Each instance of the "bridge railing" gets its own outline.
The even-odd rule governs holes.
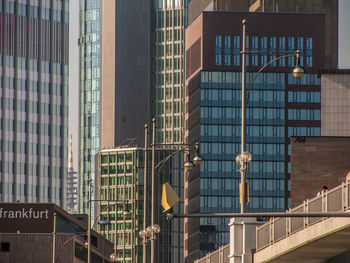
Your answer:
[[[230,244],[228,244],[211,253],[209,253],[205,256],[201,258],[194,261],[194,263],[229,263],[229,256],[228,258],[230,251]]]
[[[284,217],[280,218],[270,218],[269,222],[257,228],[256,233],[256,245],[257,251],[261,250],[275,243],[276,242],[312,225],[326,219],[325,217],[314,217],[316,218],[308,217]],[[328,190],[313,198],[305,201],[300,205],[286,211],[286,213],[318,212],[339,212],[346,211],[350,206],[350,182],[349,180],[334,188],[329,190]]]

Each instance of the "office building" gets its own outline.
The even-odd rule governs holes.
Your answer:
[[[0,140],[0,202],[53,202],[65,208],[66,197],[68,126],[68,2],[63,0],[55,1],[44,0],[40,1],[20,1],[6,0],[0,2],[0,101],[1,105],[0,118],[1,131]]]
[[[157,119],[158,130],[157,135],[157,141],[161,143],[184,143],[184,108],[185,90],[184,85],[185,81],[184,72],[184,44],[185,42],[184,31],[187,25],[187,0],[181,1],[177,0],[167,1],[157,0],[153,7],[154,21],[153,46],[154,44],[153,59],[153,114]]]
[[[147,218],[146,227],[150,226],[151,222],[151,153],[149,149],[148,160],[147,197],[147,208],[144,207],[144,149],[135,147],[133,148],[125,148],[121,147],[117,148],[101,150],[97,156],[96,163],[97,175],[95,199],[111,201],[102,201],[95,204],[95,214],[102,220],[107,220],[111,221],[111,225],[106,233],[109,240],[114,243],[116,253],[118,262],[142,262],[142,240],[139,236],[139,232],[144,228],[143,224],[145,212]],[[167,220],[166,215],[161,212],[163,210],[160,205],[162,184],[169,182],[178,195],[183,195],[183,154],[176,154],[157,168],[155,175],[155,223],[159,225],[161,229],[155,241],[155,262],[182,262],[183,258],[183,223],[179,220]],[[156,151],[155,163],[158,164],[175,151],[166,149]],[[174,206],[174,213],[180,213],[183,211],[183,201]],[[147,253],[147,263],[150,259],[150,253]],[[147,247],[149,251],[149,243]]]
[[[41,204],[34,204],[2,203],[0,206],[0,262],[36,262],[40,263],[55,262],[65,262],[70,263],[87,262],[88,249],[84,246],[87,241],[87,224],[82,221],[79,216],[75,216],[71,215],[61,208],[54,204],[49,203]],[[103,262],[103,255],[107,263],[110,255],[113,253],[113,244],[106,240],[95,231],[91,231],[91,262]],[[54,218],[56,214],[56,232],[54,229]],[[54,232],[55,232],[55,245],[53,244]],[[55,254],[55,259],[52,258]]]
[[[80,213],[87,213],[88,204],[87,206],[88,178],[94,179],[94,158],[100,147],[100,59],[101,48],[100,45],[100,0],[80,0],[80,30],[79,41],[80,59],[79,64],[80,70],[79,74],[80,104],[79,142],[79,165],[78,188],[79,197],[78,202],[78,208]]]
[[[320,80],[317,76],[318,69],[324,68],[324,36],[321,32],[324,25],[324,15],[211,12],[203,12],[186,30],[186,139],[189,143],[201,141],[201,153],[205,161],[199,170],[192,172],[185,184],[185,213],[238,212],[240,207],[238,186],[240,181],[239,169],[234,160],[240,152],[241,138],[241,44],[242,20],[247,19],[246,49],[264,53],[247,55],[246,68],[247,76],[247,151],[252,152],[253,160],[248,166],[247,179],[249,183],[249,201],[246,212],[283,211],[290,206],[290,192],[289,176],[290,172],[289,157],[290,149],[289,136],[321,136],[321,107]],[[185,219],[185,262],[191,262],[195,259],[228,243],[228,219],[209,219]],[[301,53],[300,63],[305,69],[305,76],[300,79],[294,79],[291,73],[295,64],[295,57],[282,58],[268,66],[255,80],[254,85],[249,85],[257,71],[268,62],[287,52],[293,52],[298,49]]]
[[[190,25],[199,15],[203,11],[235,11],[233,12],[242,11],[256,12],[277,13],[302,13],[325,14],[325,26],[324,30],[325,38],[325,68],[338,68],[338,22],[339,16],[338,12],[339,4],[339,0],[328,0],[330,1],[316,0],[311,1],[305,0],[234,0],[236,1],[228,0],[193,0],[189,3],[188,10],[188,20]]]
[[[94,166],[94,158],[99,149],[109,148],[121,145],[143,145],[143,125],[148,122],[151,110],[151,44],[151,8],[150,1],[135,0],[131,1],[122,1],[106,0],[104,1],[82,1],[82,5],[86,10],[82,11],[81,19],[85,19],[81,24],[81,34],[85,41],[81,41],[81,87],[81,110],[80,153],[80,207],[81,211],[87,211],[87,181],[90,177],[95,183]]]

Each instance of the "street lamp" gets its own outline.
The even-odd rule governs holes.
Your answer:
[[[105,238],[106,240],[105,234],[105,230],[106,226],[112,225],[111,224],[111,222],[107,220],[102,220],[97,223],[101,226],[103,226],[103,263],[105,262]]]
[[[248,170],[247,165],[252,159],[252,155],[245,150],[246,142],[246,86],[245,80],[246,72],[246,54],[252,54],[261,53],[263,52],[251,51],[246,51],[246,46],[245,42],[246,38],[246,28],[247,20],[243,18],[242,23],[242,51],[240,52],[242,56],[242,79],[241,77],[242,85],[242,107],[241,112],[242,116],[241,123],[241,153],[236,157],[236,161],[240,166],[239,171],[241,175],[240,194],[241,210],[242,215],[245,211],[245,207],[247,199],[246,190],[247,188],[245,180],[246,171]],[[272,60],[266,64],[255,74],[249,87],[251,88],[255,80],[260,73],[267,67],[271,64],[283,58],[290,57],[296,57],[296,64],[294,68],[292,73],[294,78],[300,78],[304,76],[304,71],[302,67],[300,67],[300,51],[298,50],[294,52],[288,52],[283,55],[276,58]]]
[[[88,182],[89,186],[88,201],[89,214],[88,219],[88,231],[87,229],[88,239],[87,245],[88,251],[88,263],[91,263],[91,203],[94,202],[112,202],[116,204],[121,203],[126,204],[126,208],[123,212],[124,219],[125,218],[129,217],[132,213],[129,209],[128,205],[129,201],[127,200],[95,200],[97,199],[92,200],[91,196],[92,190],[92,179],[89,179]],[[99,221],[99,225],[104,225],[108,222],[109,222],[110,225],[112,223],[109,221],[103,221]],[[109,257],[112,261],[117,258],[117,254],[113,254]],[[94,219],[94,224],[92,228],[94,228],[96,221],[101,214],[100,214]],[[106,222],[101,224],[100,223],[100,222]]]
[[[151,225],[146,228],[147,210],[147,204],[146,200],[147,196],[147,170],[148,134],[148,127],[149,126],[145,125],[145,146],[144,179],[144,219],[143,230],[139,231],[139,235],[143,240],[143,263],[146,263],[146,244],[149,240],[151,243],[151,263],[154,263],[154,242],[156,238],[155,234],[157,234],[161,231],[160,226],[154,223],[155,191],[155,175],[156,169],[160,170],[160,169],[171,157],[180,152],[187,152],[187,160],[184,164],[184,169],[189,172],[195,165],[199,165],[203,160],[199,153],[199,143],[195,143],[196,154],[191,162],[190,155],[190,148],[194,145],[187,144],[171,144],[173,146],[179,146],[184,147],[175,151],[173,153],[166,157],[157,164],[155,162],[155,146],[169,146],[170,144],[156,144],[156,120],[154,117],[152,120],[152,153],[151,160],[152,164],[151,177]]]

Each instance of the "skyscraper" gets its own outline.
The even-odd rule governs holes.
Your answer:
[[[67,171],[68,81],[68,2],[62,0],[56,1],[45,0],[39,1],[23,1],[5,0],[0,2],[0,101],[1,105],[0,118],[1,131],[0,142],[1,152],[0,159],[1,163],[0,168],[0,202],[53,202],[65,208]]]
[[[99,149],[100,143],[99,139],[100,119],[100,0],[80,0],[80,35],[79,39],[80,55],[80,79],[79,83],[80,93],[80,109],[79,142],[79,163],[78,192],[79,194],[78,207],[80,213],[87,212],[88,178],[94,179],[95,163],[94,158]]]
[[[153,43],[154,47],[153,58],[153,114],[157,119],[158,128],[157,141],[164,143],[179,143],[184,142],[184,103],[185,93],[184,84],[185,80],[184,75],[184,42],[185,44],[184,30],[187,25],[187,0],[177,0],[167,1],[159,0],[155,2],[153,9],[154,19],[154,26]]]
[[[317,76],[318,69],[324,68],[324,35],[322,34],[324,26],[324,15],[252,13],[204,12],[186,29],[186,140],[190,143],[201,141],[201,153],[205,161],[200,170],[192,171],[185,184],[185,212],[191,213],[238,212],[240,207],[238,186],[240,181],[239,169],[234,160],[240,151],[241,135],[241,45],[242,20],[247,18],[246,50],[262,53],[248,55],[246,60],[248,97],[247,110],[247,150],[253,154],[253,161],[248,165],[247,179],[249,183],[250,201],[247,205],[247,212],[282,211],[290,207],[290,189],[289,180],[290,172],[289,157],[290,151],[289,140],[290,136],[319,136],[321,131],[321,112],[320,80]],[[194,219],[185,220],[185,257],[187,262],[228,243],[228,219],[205,219],[200,220]],[[256,72],[267,63],[279,56],[299,49],[301,53],[300,65],[306,68],[303,79],[294,79],[291,73],[295,63],[295,57],[283,58],[267,67],[255,80],[254,85],[250,86]]]

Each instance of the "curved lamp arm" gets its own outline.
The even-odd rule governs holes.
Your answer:
[[[252,80],[249,85],[247,92],[247,97],[246,104],[248,104],[249,98],[249,92],[251,89],[256,79],[260,73],[264,70],[270,65],[275,62],[283,58],[292,57],[296,57],[297,59],[296,66],[294,67],[299,67],[299,65],[300,51],[298,50],[290,54],[285,54],[287,55],[280,56],[270,61],[262,67],[260,68],[258,72],[256,72]]]
[[[155,169],[159,168],[160,169],[170,158],[179,153],[183,151],[188,151],[189,149],[182,148],[182,149],[177,150],[168,156],[164,159],[159,162],[155,167]]]

